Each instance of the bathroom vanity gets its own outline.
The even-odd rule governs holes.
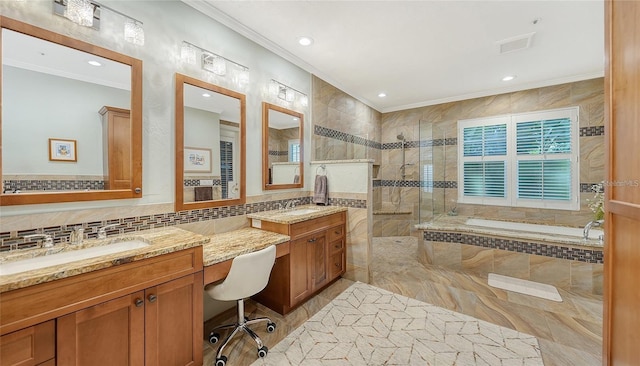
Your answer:
[[[289,255],[277,258],[267,286],[263,291],[254,297],[257,301],[284,315],[339,278],[346,271],[346,207],[323,207],[311,206],[285,211],[273,211],[247,215],[252,221],[252,226],[290,236]]]
[[[1,333],[0,365],[157,365],[167,362],[176,365],[202,365],[202,301],[203,271],[201,246],[208,238],[175,228],[150,231],[146,239],[145,234],[137,235],[150,243],[148,247],[116,254],[0,277],[1,299],[0,327]]]

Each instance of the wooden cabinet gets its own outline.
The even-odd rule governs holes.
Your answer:
[[[289,225],[262,221],[262,229],[286,234],[291,237],[289,255],[277,258],[267,286],[263,291],[254,297],[258,301],[280,313],[285,314],[308,299],[341,276],[345,271],[345,236],[346,212],[341,212],[319,218]]]
[[[120,189],[132,189],[132,127],[129,110],[113,107],[105,106],[98,112],[102,115],[103,121],[103,162],[105,178],[105,189],[109,190]]]
[[[153,366],[158,365],[196,365],[202,362],[202,350],[195,332],[197,328],[201,334],[201,326],[195,324],[195,319],[202,319],[194,316],[195,303],[202,304],[202,273],[181,278],[75,312],[58,319],[58,360],[64,365],[128,366],[143,365]]]
[[[49,361],[55,364],[55,321],[52,320],[7,334],[0,337],[0,365],[5,366],[24,366],[47,365]]]
[[[98,365],[165,366],[202,365],[203,304],[202,293],[203,283],[202,248],[198,247],[163,255],[4,293],[0,299],[0,323],[2,352],[0,365],[37,365],[39,360],[48,361],[44,356],[30,363],[5,363],[5,360],[18,360],[41,351],[40,342],[25,343],[32,339],[50,339],[50,349],[55,350],[56,364],[68,366],[78,365]],[[51,324],[48,337],[33,335],[42,321]],[[35,350],[24,349],[26,344],[35,344]]]

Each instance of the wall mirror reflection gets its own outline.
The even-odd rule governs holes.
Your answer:
[[[142,64],[139,60],[5,17],[0,17],[2,29],[2,111],[1,116],[2,138],[1,161],[3,186],[0,201],[1,205],[14,205],[142,197],[141,84]]]
[[[241,204],[245,202],[245,138],[246,134],[245,109],[245,95],[180,74],[176,74],[176,211],[226,205]]]
[[[263,102],[263,186],[265,190],[292,188],[303,188],[303,114],[269,103]]]

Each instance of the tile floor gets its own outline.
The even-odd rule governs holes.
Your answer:
[[[426,267],[416,260],[417,237],[389,237],[385,238],[373,238],[372,285],[411,298],[464,314],[537,337],[545,366],[588,366],[601,364],[602,298],[594,295],[574,293],[559,290],[564,301],[560,303],[505,291],[488,286],[487,279],[458,271],[436,267]],[[341,279],[284,317],[259,304],[249,301],[245,307],[249,317],[270,316],[279,326],[273,334],[259,328],[257,332],[268,347],[272,348],[351,285],[352,281]],[[244,336],[224,350],[229,356],[228,366],[249,365],[257,359],[254,343],[248,336]],[[215,358],[215,348],[204,342],[204,365],[212,365]],[[227,323],[233,321],[232,312],[229,319],[215,319],[205,325],[205,332],[217,323]]]

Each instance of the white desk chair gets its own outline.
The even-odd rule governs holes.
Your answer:
[[[244,299],[260,292],[266,287],[276,258],[276,247],[272,245],[264,249],[235,257],[232,262],[230,272],[221,284],[205,286],[205,290],[212,299],[223,301],[237,300],[237,323],[216,327],[209,336],[210,343],[214,344],[219,341],[220,335],[215,331],[223,329],[233,329],[219,347],[217,351],[215,366],[225,366],[228,358],[222,355],[224,349],[236,333],[243,331],[252,337],[258,346],[258,357],[266,357],[268,350],[256,333],[246,326],[261,322],[267,322],[267,332],[273,332],[277,326],[270,319],[265,317],[249,320],[244,313]]]

